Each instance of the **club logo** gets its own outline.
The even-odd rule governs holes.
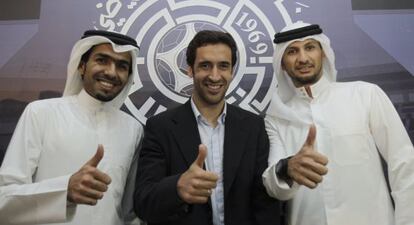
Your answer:
[[[273,46],[273,35],[292,20],[281,0],[264,3],[260,0],[260,7],[249,0],[227,1],[197,0],[149,0],[145,1],[133,0],[126,3],[119,0],[108,0],[103,2],[99,2],[96,7],[100,13],[99,20],[94,22],[95,29],[115,31],[128,35],[136,39],[140,48],[137,63],[139,76],[135,78],[134,83],[129,96],[125,103],[129,111],[141,122],[145,124],[147,118],[187,101],[191,95],[192,89],[192,79],[186,75],[187,68],[185,54],[186,48],[193,37],[198,31],[206,29],[218,30],[229,32],[234,38],[238,46],[238,62],[235,67],[233,80],[226,94],[226,102],[236,105],[260,115],[265,112],[276,84],[272,66]]]

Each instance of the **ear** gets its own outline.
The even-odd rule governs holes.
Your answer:
[[[193,70],[191,66],[188,66],[187,69],[187,75],[192,78],[193,78]]]
[[[81,61],[79,64],[78,69],[78,73],[82,76],[84,75],[86,68],[86,63]]]

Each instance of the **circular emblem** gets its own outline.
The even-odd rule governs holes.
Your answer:
[[[273,35],[287,24],[292,22],[282,0],[264,2],[260,0],[260,7],[250,0],[223,1],[201,0],[132,0],[128,2],[117,0],[99,1],[96,6],[100,13],[98,21],[94,22],[96,29],[115,31],[131,36],[137,40],[140,50],[137,60],[138,73],[125,104],[130,113],[138,119],[141,123],[145,124],[147,118],[179,104],[185,103],[191,97],[193,80],[186,73],[187,67],[185,55],[186,49],[190,41],[198,31],[207,29],[224,31],[230,33],[236,41],[238,48],[238,61],[235,67],[232,81],[226,94],[226,101],[257,114],[263,114],[270,101],[276,82],[272,67],[273,49]]]

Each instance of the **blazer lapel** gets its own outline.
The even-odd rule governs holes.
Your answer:
[[[225,135],[223,157],[223,167],[224,197],[226,197],[231,187],[238,170],[243,155],[245,150],[245,142],[248,137],[248,133],[245,129],[246,126],[242,126],[243,122],[242,116],[234,110],[233,106],[228,104],[227,113],[225,123]]]
[[[180,150],[188,164],[189,167],[196,158],[198,154],[198,146],[201,142],[196,121],[191,106],[190,101],[187,101],[184,105],[180,106],[177,110],[177,112],[173,120],[176,126],[173,129],[173,135],[175,138]]]

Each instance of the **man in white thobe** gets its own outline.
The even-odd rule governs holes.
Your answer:
[[[128,95],[134,77],[137,73],[135,63],[138,47],[135,40],[124,35],[105,31],[86,31],[82,39],[77,42],[73,48],[68,66],[68,76],[63,97],[32,102],[27,106],[18,123],[6,153],[0,172],[0,225],[17,224],[50,224],[103,225],[140,224],[133,211],[132,199],[137,154],[143,133],[142,125],[133,118],[119,109]]]
[[[274,70],[278,81],[278,87],[272,98],[271,104],[266,115],[266,127],[270,141],[269,167],[263,174],[263,180],[267,190],[270,195],[281,200],[287,200],[287,220],[290,225],[403,225],[414,224],[414,149],[407,133],[395,109],[386,94],[376,85],[360,81],[341,83],[336,81],[336,71],[334,63],[334,54],[328,38],[324,35],[318,25],[311,25],[298,21],[288,26],[275,36]],[[387,164],[388,174],[391,191],[390,195],[382,168],[380,156],[384,158]],[[395,203],[395,209],[392,204],[391,195]]]

